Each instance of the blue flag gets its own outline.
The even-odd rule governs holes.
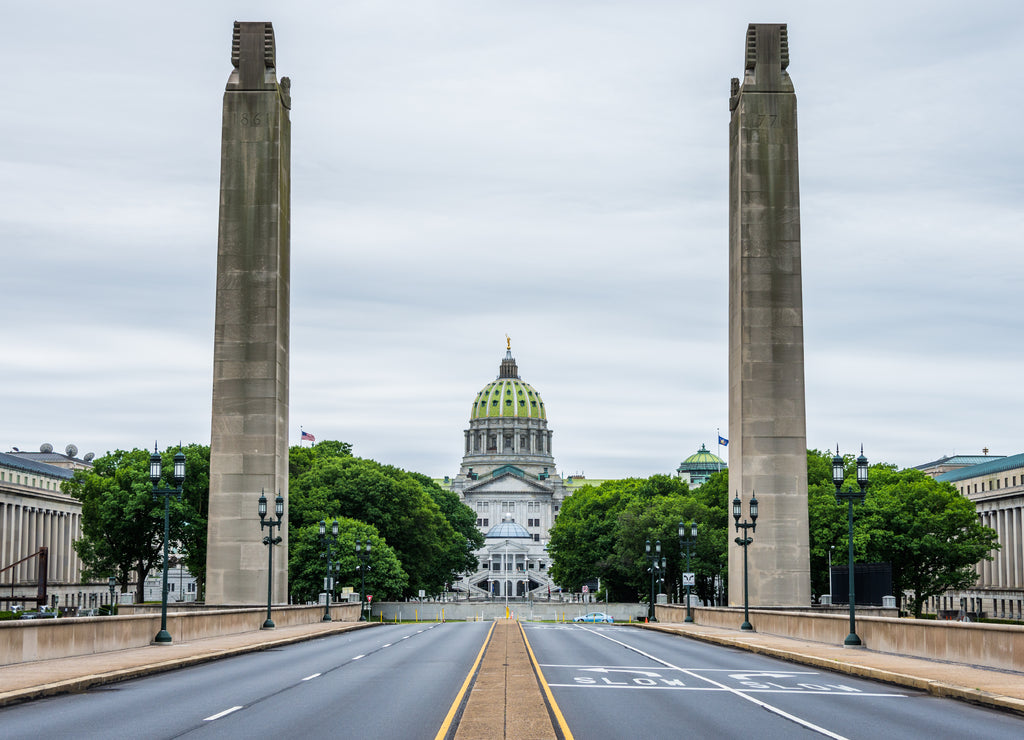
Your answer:
[[[728,446],[729,442],[729,440],[719,435],[718,438],[718,444],[721,446]]]

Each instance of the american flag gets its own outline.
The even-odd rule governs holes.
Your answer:
[[[315,437],[314,435],[303,430],[299,430],[301,431],[301,436],[300,440],[303,441],[315,442]]]

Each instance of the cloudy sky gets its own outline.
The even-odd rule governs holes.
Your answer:
[[[727,425],[727,143],[729,78],[742,74],[747,23],[787,22],[799,112],[808,445],[853,451],[863,441],[867,457],[909,467],[951,453],[1024,452],[1021,393],[1024,268],[1024,104],[1017,89],[1024,11],[1020,2],[736,2],[521,0],[316,2],[18,3],[4,9],[4,102],[0,109],[0,306],[0,450],[76,443],[83,453],[185,441],[209,442],[221,108],[234,20],[271,20],[276,32],[278,73],[293,81],[291,431],[351,442],[357,454],[437,476],[457,472],[471,400],[496,375],[509,333],[522,377],[544,395],[560,472],[609,477],[667,472]]]

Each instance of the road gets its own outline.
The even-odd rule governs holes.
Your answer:
[[[523,625],[546,680],[574,736],[586,740],[606,738],[759,738],[885,738],[1008,737],[1024,735],[1024,719],[910,690],[823,671],[663,633],[613,625]]]
[[[433,739],[477,656],[490,627],[489,623],[383,625],[107,686],[79,694],[60,696],[0,709],[0,735],[4,738],[74,737],[79,738],[233,738],[309,736]],[[576,740],[612,738],[759,738],[1024,737],[1024,719],[914,691],[822,671],[662,633],[617,625],[524,624],[525,632],[560,711]]]
[[[81,694],[60,696],[0,709],[0,737],[7,739],[49,737],[138,739],[292,737],[434,738],[481,648],[491,625],[487,623],[432,624],[423,623],[379,626],[94,689]]]

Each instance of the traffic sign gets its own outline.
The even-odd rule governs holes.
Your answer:
[[[584,593],[585,594],[589,592],[589,589],[587,585],[583,585],[582,588],[582,593]]]
[[[685,586],[695,586],[695,573],[691,572],[686,572],[682,574],[683,578],[682,585]]]

